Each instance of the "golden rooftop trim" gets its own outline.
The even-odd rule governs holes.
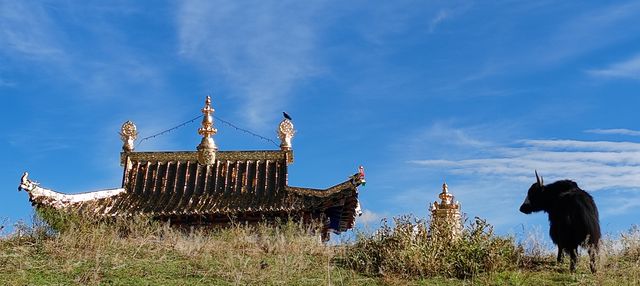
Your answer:
[[[171,151],[169,152],[121,152],[121,163],[123,166],[128,157],[130,161],[148,161],[152,162],[161,161],[198,161],[198,151]],[[287,159],[287,151],[271,150],[260,150],[256,151],[217,151],[217,160],[224,161],[236,161],[259,160],[283,160]]]

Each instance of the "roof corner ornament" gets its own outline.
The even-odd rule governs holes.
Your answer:
[[[205,101],[205,105],[201,110],[203,114],[202,125],[198,130],[198,133],[203,136],[201,143],[197,146],[198,154],[198,163],[203,164],[210,165],[215,163],[217,147],[212,137],[214,135],[217,133],[217,129],[213,127],[213,115],[212,115],[215,110],[211,107],[211,97],[207,96]]]
[[[285,112],[283,112],[284,118],[279,124],[278,133],[278,137],[280,138],[281,142],[280,146],[281,150],[286,151],[292,150],[292,146],[291,141],[294,136],[295,132],[294,126],[289,115]]]
[[[361,164],[358,169],[358,173],[356,174],[357,178],[357,179],[360,183],[360,185],[364,186],[366,185],[365,172],[364,168]]]
[[[39,183],[29,180],[28,175],[29,175],[28,172],[25,171],[22,176],[21,179],[20,184],[18,188],[18,191],[22,191],[23,190],[29,192],[35,187],[39,185]]]
[[[129,121],[126,121],[122,126],[120,132],[121,139],[123,142],[123,146],[122,148],[124,152],[132,152],[134,149],[134,142],[137,138],[138,133],[137,130],[136,126],[133,122]]]

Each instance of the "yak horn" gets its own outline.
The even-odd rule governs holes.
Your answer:
[[[539,184],[540,187],[543,187],[543,181],[542,177],[538,175],[537,170],[535,170],[536,179],[538,184]]]

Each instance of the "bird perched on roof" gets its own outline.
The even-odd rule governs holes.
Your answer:
[[[291,119],[290,115],[283,111],[283,114],[284,118],[289,119],[287,120],[292,120],[292,117]]]

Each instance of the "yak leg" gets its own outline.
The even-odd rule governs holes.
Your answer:
[[[598,251],[597,246],[591,245],[588,248],[588,252],[590,259],[590,269],[592,273],[596,273],[596,259],[597,253]]]
[[[575,273],[577,261],[577,248],[574,248],[569,250],[570,260],[570,271]]]
[[[563,260],[564,255],[563,248],[559,246],[558,246],[557,263],[557,264],[561,264]]]

